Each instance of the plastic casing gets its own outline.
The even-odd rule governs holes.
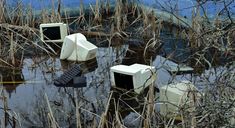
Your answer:
[[[67,26],[67,24],[61,23],[49,23],[45,24],[40,24],[40,32],[41,40],[45,42],[63,42],[66,35],[67,36],[68,35]],[[61,39],[55,40],[44,40],[43,29],[43,28],[48,27],[58,27],[56,26],[60,27],[60,33]]]
[[[195,90],[197,90],[195,86],[191,83],[187,81],[183,81],[179,83],[174,83],[167,85],[161,87],[160,90],[160,99],[159,99],[161,104],[160,105],[160,113],[165,116],[170,118],[175,117],[175,118],[180,120],[181,119],[179,115],[181,114],[179,113],[177,113],[179,108],[180,108],[185,105],[188,106],[189,106],[193,99],[192,98],[192,94],[196,94],[196,98],[198,95],[198,93],[192,93],[194,92],[198,92]]]
[[[80,33],[75,33],[77,34],[72,34],[65,37],[61,51],[60,58],[61,59],[65,59],[73,61],[86,61],[92,59],[96,57],[96,54],[98,47],[88,41],[84,35]]]
[[[144,88],[152,84],[154,84],[155,80],[156,80],[155,67],[141,64],[134,64],[129,66],[123,65],[118,65],[111,67],[110,71],[111,75],[111,80],[112,86],[116,86],[115,82],[114,73],[119,73],[127,75],[131,75],[132,77],[134,90],[136,93],[140,93]]]

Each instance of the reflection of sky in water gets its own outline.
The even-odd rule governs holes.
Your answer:
[[[58,92],[58,88],[53,85],[53,79],[57,78],[62,74],[60,60],[51,58],[45,58],[39,65],[35,65],[32,59],[24,59],[24,66],[22,70],[23,75],[26,82],[18,86],[15,92],[12,93],[9,102],[14,108],[16,106],[19,107],[22,105],[22,107],[26,107],[27,103],[32,101],[38,93],[46,93],[50,96],[54,95]],[[102,95],[103,91],[107,94],[104,94],[107,96],[110,86],[109,73],[109,68],[114,65],[120,63],[122,58],[125,56],[125,52],[128,48],[127,44],[122,46],[113,48],[114,47],[106,48],[99,48],[97,58],[97,63],[98,67],[94,71],[88,72],[84,74],[87,79],[87,88],[82,89],[86,92],[85,95],[88,99],[88,100],[92,101],[98,96]],[[174,81],[188,80],[192,81],[192,75],[179,75],[173,78],[167,70],[161,66],[166,62],[157,56],[153,62],[153,65],[158,69],[157,72],[158,75],[156,83],[159,86],[165,85],[170,82],[174,79]],[[55,72],[48,72],[54,67]],[[21,103],[26,102],[26,105]],[[36,67],[32,67],[34,64]],[[40,61],[40,59],[37,60]],[[104,89],[106,90],[101,90]]]
[[[40,58],[34,58],[34,62],[32,59],[24,59],[24,66],[22,70],[22,73],[24,77],[25,83],[17,86],[16,90],[9,94],[10,96],[8,102],[10,108],[17,112],[23,112],[27,113],[34,110],[32,110],[36,102],[40,100],[44,100],[44,94],[46,93],[50,99],[56,99],[61,96],[60,91],[59,93],[59,88],[53,85],[53,80],[60,76],[63,72],[61,70],[67,67],[62,67],[59,58],[55,58],[57,59],[44,57]],[[98,67],[94,70],[90,72],[85,73],[87,80],[87,87],[82,89],[85,99],[96,104],[98,102],[105,102],[109,92],[110,87],[109,74],[109,67],[116,64],[121,61],[120,60],[125,54],[125,52],[128,47],[126,44],[122,46],[106,48],[102,47],[98,49],[97,58],[97,63]],[[55,70],[55,72],[50,72],[51,68]],[[38,62],[40,64],[34,64]],[[103,101],[97,101],[101,99]],[[67,88],[70,89],[72,88]]]
[[[43,63],[38,65],[38,67],[34,68],[29,67],[34,64],[33,63],[31,59],[26,59],[25,58],[24,63],[25,64],[22,70],[22,73],[24,77],[25,81],[25,83],[18,86],[16,89],[15,93],[13,92],[9,101],[9,105],[14,111],[14,108],[18,109],[29,108],[29,110],[32,102],[33,101],[37,99],[36,95],[39,95],[39,93],[46,93],[50,95],[53,95],[53,93],[56,93],[56,89],[52,84],[53,75],[44,72],[47,71],[47,70],[45,66],[46,63],[50,63],[50,58],[44,65]],[[55,63],[59,64],[59,60],[57,59]]]
[[[45,93],[49,96],[49,99],[55,99],[63,94],[59,94],[59,89],[53,85],[53,79],[57,78],[62,74],[60,61],[58,58],[54,60],[51,58],[46,58],[41,60],[44,60],[33,69],[34,63],[31,59],[25,59],[24,62],[25,64],[22,70],[23,75],[26,82],[17,86],[16,90],[12,92],[11,97],[8,102],[10,108],[17,112],[29,112],[33,110],[34,103],[38,100],[42,100]],[[87,78],[87,87],[82,89],[85,99],[89,101],[94,103],[101,102],[105,102],[108,96],[109,90],[110,89],[109,68],[113,65],[120,63],[125,54],[128,47],[129,46],[125,45],[119,47],[99,48],[97,59],[98,67],[96,70],[86,73],[85,75]],[[200,88],[205,84],[200,80],[199,76],[190,75],[179,75],[173,78],[165,69],[161,68],[157,70],[157,76],[156,85],[159,87],[165,85],[173,80],[176,81],[187,80],[192,81]],[[178,5],[179,13],[183,16],[191,17],[192,7],[195,3],[190,0],[178,0],[179,4]],[[222,3],[217,4],[210,2],[204,5],[203,5],[210,17],[222,9]],[[201,76],[205,78],[208,76],[210,82],[214,82],[217,74],[214,72],[220,73],[225,69],[221,67],[216,70],[206,71],[207,72]],[[50,2],[42,2],[42,4],[36,4],[39,2],[36,0],[23,0],[23,2],[28,3],[32,3],[35,8],[39,8],[44,7],[44,4],[49,7]],[[74,0],[69,1],[61,0],[64,2],[64,6],[73,7],[79,5],[79,0],[74,1]],[[171,7],[175,5],[175,1],[169,0],[172,2],[168,3],[164,1],[170,1],[168,0],[157,1],[162,5],[167,8]],[[160,4],[153,0],[145,1],[141,0],[141,2],[157,7]],[[159,68],[161,62],[158,57],[153,61],[153,65]],[[235,12],[234,2],[229,8],[231,12]],[[52,73],[49,71],[55,67],[55,72]],[[84,1],[86,3],[94,2],[94,0]],[[164,44],[167,48],[170,41]],[[40,59],[37,60],[40,61]]]
[[[8,101],[9,107],[13,110],[18,113],[25,113],[29,114],[33,111],[37,102],[41,101],[45,102],[44,95],[46,92],[51,102],[62,98],[66,107],[66,105],[72,107],[68,103],[68,97],[63,90],[63,88],[59,88],[53,85],[53,79],[59,77],[62,73],[61,69],[65,69],[61,65],[60,59],[56,58],[57,59],[44,57],[40,58],[34,58],[33,62],[32,59],[24,59],[24,66],[22,70],[23,75],[26,82],[20,85],[16,88],[16,91],[11,94],[11,97]],[[86,72],[84,75],[87,79],[87,87],[79,90],[82,92],[81,98],[85,100],[96,105],[99,104],[105,105],[109,94],[110,84],[110,77],[109,70],[111,66],[119,64],[125,55],[129,45],[122,45],[122,46],[106,48],[107,47],[102,47],[98,48],[97,59],[97,68],[90,72]],[[178,75],[173,78],[167,70],[161,67],[164,62],[160,57],[156,57],[152,64],[157,68],[157,75],[156,86],[160,87],[167,84],[171,82],[175,82],[185,80],[194,82],[199,88],[205,87],[204,83],[200,83],[200,77],[189,74],[187,75]],[[209,80],[213,83],[215,79],[216,74],[214,70],[210,71],[206,71],[206,73],[202,75],[202,77],[209,76]],[[100,111],[104,111],[103,110],[105,106],[100,106],[96,109],[101,110],[96,114],[100,115]],[[50,72],[51,68],[55,70],[55,72]],[[219,71],[225,68],[218,68]],[[71,91],[72,88],[66,88]],[[40,64],[34,64],[38,62]]]

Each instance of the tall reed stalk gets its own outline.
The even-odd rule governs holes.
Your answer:
[[[94,18],[95,23],[100,23],[102,19],[102,15],[100,13],[100,5],[99,0],[96,0],[95,10],[94,15],[95,15]]]
[[[80,16],[83,15],[84,15],[84,9],[83,4],[83,0],[80,0],[80,6],[79,10]]]
[[[55,4],[54,0],[51,0],[51,20],[50,18],[51,22],[56,22],[54,21],[56,16],[55,11]]]
[[[59,127],[53,115],[52,109],[48,98],[47,94],[45,94],[45,98],[48,108],[48,112],[49,110],[48,114],[48,118],[50,122],[50,127],[55,128]]]
[[[82,128],[80,117],[79,106],[80,108],[78,101],[78,93],[76,89],[74,89],[75,105],[76,112],[75,110],[76,114],[76,127],[78,128]]]
[[[116,27],[116,29],[119,33],[121,30],[121,23],[122,9],[123,4],[121,0],[117,0],[117,4],[115,8],[115,16],[114,14],[115,18],[114,16]]]
[[[106,14],[109,15],[110,13],[110,0],[106,0]]]
[[[32,6],[30,5],[28,5],[26,13],[27,13],[26,16],[26,21],[25,25],[29,26],[33,28],[35,28],[35,17],[33,13],[34,13],[33,10]]]
[[[4,23],[5,21],[5,17],[4,19],[5,13],[5,0],[1,0],[0,3],[0,23]]]
[[[13,37],[13,33],[11,33],[10,38],[10,54],[9,52],[10,56],[11,62],[12,65],[16,65],[15,55],[16,49],[16,45],[14,41],[12,40],[14,40]]]
[[[3,119],[4,119],[3,123],[3,127],[6,127],[8,124],[9,119],[8,110],[8,100],[6,96],[5,95],[4,91],[3,91],[1,96],[3,97],[3,105],[4,103],[3,107],[4,113]]]

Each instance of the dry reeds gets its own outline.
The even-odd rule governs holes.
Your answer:
[[[7,98],[4,93],[4,91],[2,96],[3,98],[3,105],[4,103],[3,107],[4,105],[3,109],[4,107],[4,112],[3,123],[3,127],[6,127],[8,124],[9,119],[8,110],[8,105]]]
[[[114,18],[116,26],[116,30],[121,31],[121,21],[122,9],[123,5],[121,1],[122,0],[118,0],[117,3],[115,10],[115,20]]]
[[[78,128],[82,128],[80,117],[79,106],[80,108],[78,101],[78,93],[76,89],[74,91],[75,95],[74,93],[75,100],[75,104],[76,114],[76,127]]]
[[[0,9],[1,7],[0,12],[0,23],[4,23],[5,21],[5,3],[6,1],[5,0],[1,0],[0,3]]]
[[[0,56],[6,59],[1,59],[1,61],[4,65],[7,64],[8,66],[15,67],[20,67],[24,56],[24,51],[25,51],[29,50],[27,48],[32,46],[33,45],[38,49],[40,49],[45,52],[49,54],[52,53],[42,46],[39,45],[36,40],[40,37],[39,34],[39,30],[35,28],[38,24],[38,19],[40,18],[36,18],[34,11],[30,4],[26,9],[21,1],[17,1],[15,8],[7,7],[10,6],[6,4],[6,1],[1,1],[0,4],[1,8],[0,13],[0,26],[1,32],[0,36],[1,48],[1,54]],[[42,18],[43,22],[47,22],[51,21],[50,18],[53,18],[53,21],[61,21],[60,18],[60,9],[61,3],[59,2],[57,15],[50,17],[43,11],[42,12]],[[52,50],[54,53],[52,54],[56,53]],[[9,53],[9,55],[7,54],[5,53]],[[18,50],[21,49],[23,50]],[[8,52],[3,52],[6,51]]]
[[[0,43],[1,41],[0,61],[8,66],[13,67],[17,65],[22,65],[24,53],[19,57],[17,57],[18,53],[29,46],[33,45],[50,55],[55,53],[49,45],[45,49],[38,41],[40,37],[37,27],[39,23],[60,22],[64,20],[71,25],[76,24],[73,32],[85,31],[85,34],[101,38],[106,38],[103,40],[108,40],[109,46],[112,46],[115,42],[117,45],[119,41],[114,39],[117,37],[123,40],[129,38],[146,39],[143,49],[143,55],[145,59],[150,49],[158,50],[162,44],[160,35],[163,27],[163,21],[156,17],[155,12],[135,5],[130,5],[122,0],[118,0],[114,10],[111,9],[110,1],[107,0],[105,11],[101,11],[102,5],[99,0],[96,0],[95,6],[90,6],[93,13],[92,16],[84,9],[83,0],[80,0],[80,5],[79,16],[75,17],[71,22],[69,14],[65,14],[66,16],[62,17],[61,0],[58,1],[57,12],[55,2],[51,0],[53,6],[51,10],[42,10],[39,16],[35,16],[31,6],[28,7],[25,15],[24,7],[20,1],[16,8],[12,10],[8,10],[5,6],[5,1],[3,0],[0,3]],[[178,124],[174,118],[170,119],[159,114],[155,107],[157,100],[155,96],[153,84],[150,86],[147,96],[140,96],[141,98],[135,95],[127,95],[127,100],[136,100],[139,106],[135,106],[126,102],[123,98],[125,94],[130,94],[128,91],[118,95],[114,102],[112,98],[113,92],[111,91],[110,96],[107,100],[106,104],[101,105],[105,106],[99,114],[92,112],[86,108],[81,108],[79,93],[76,89],[66,98],[71,99],[65,103],[71,104],[71,110],[65,110],[61,104],[53,106],[46,95],[42,102],[46,102],[45,106],[41,105],[37,106],[38,110],[36,116],[39,116],[44,127],[59,127],[59,119],[62,113],[65,124],[72,127],[81,127],[90,123],[94,128],[97,123],[100,128],[112,126],[115,127],[125,127],[124,121],[125,117],[122,111],[132,112],[139,117],[132,120],[138,120],[140,127],[162,127],[167,126],[172,127],[176,126],[187,127],[201,127],[222,126],[224,124],[229,125],[229,120],[234,112],[234,69],[229,69],[226,74],[216,77],[216,83],[211,83],[208,76],[201,76],[203,81],[208,88],[202,98],[198,107],[195,101],[190,104],[189,108],[183,108],[177,113],[181,113],[182,119]],[[188,41],[193,52],[189,57],[195,60],[192,64],[208,65],[208,67],[213,67],[212,63],[206,56],[209,48],[214,48],[219,51],[225,52],[234,56],[234,28],[223,28],[226,23],[216,19],[215,26],[207,26],[204,19],[199,15],[199,6],[196,15],[192,17],[192,25],[188,28],[183,30],[184,36]],[[4,104],[4,112],[6,115],[2,123],[3,128],[9,119],[7,116],[8,106]],[[91,122],[88,122],[81,110],[93,115]],[[109,113],[110,105],[114,107],[110,117]],[[226,44],[225,38],[228,44],[225,49],[221,48]],[[189,95],[193,99],[195,99],[195,95]],[[12,116],[13,120],[17,120],[16,116]],[[174,15],[171,15],[172,21],[173,23]],[[7,99],[4,98],[4,103],[7,103]],[[54,106],[59,112],[54,111]],[[108,16],[103,16],[104,12]],[[111,105],[111,100],[115,104]],[[169,23],[165,25],[173,25]],[[178,34],[182,30],[179,29]],[[64,92],[68,93],[68,89]],[[232,66],[228,64],[227,67]],[[7,58],[6,60],[1,58]],[[124,110],[122,106],[125,106]]]
[[[13,33],[11,33],[10,40],[11,38],[10,45],[10,52],[9,50],[10,54],[9,52],[11,60],[11,64],[14,65],[16,64],[15,56],[16,50],[16,46],[13,40]]]
[[[50,124],[49,122],[50,127],[54,128],[58,128],[59,127],[53,115],[53,111],[52,111],[51,107],[47,94],[45,94],[45,99],[48,106],[49,114],[48,112],[48,117]]]
[[[101,16],[102,16],[100,13],[100,5],[99,0],[96,0],[95,10],[94,14],[95,16],[94,17],[94,21],[98,23],[100,23],[102,18]]]

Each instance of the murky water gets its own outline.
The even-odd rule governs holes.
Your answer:
[[[1,72],[3,79],[3,83],[4,93],[8,100],[7,101],[9,109],[21,115],[21,114],[31,118],[35,115],[38,103],[45,101],[45,94],[47,94],[50,100],[56,102],[68,102],[69,96],[74,88],[69,88],[57,87],[53,85],[53,80],[57,78],[74,63],[70,62],[62,61],[57,57],[54,58],[50,57],[44,56],[42,57],[32,58],[28,58],[24,59],[24,65],[22,69],[17,71],[17,73],[11,73],[15,70],[5,70]],[[122,58],[124,57],[128,47],[128,45],[122,45],[115,47],[100,47],[98,50],[96,59],[92,60],[88,63],[84,62],[79,63],[84,71],[83,75],[86,77],[87,87],[81,89],[77,89],[82,93],[78,95],[82,98],[83,102],[86,101],[90,103],[95,104],[98,109],[102,109],[100,111],[106,107],[97,107],[98,104],[103,105],[103,101],[104,103],[108,97],[110,87],[109,74],[109,68],[114,65],[120,63]],[[8,71],[8,75],[4,74]],[[65,107],[67,105],[64,103]],[[1,111],[1,116],[3,114]]]
[[[176,54],[175,59],[185,59],[187,52],[181,52],[184,46],[179,47],[172,51],[171,41],[176,39],[166,41],[166,45],[162,47],[165,51],[165,53],[158,51],[150,50],[147,52],[147,56],[143,56],[144,48],[140,48],[140,46],[135,43],[129,43],[126,45],[121,45],[106,47],[99,47],[96,58],[88,62],[84,62],[76,63],[81,65],[83,71],[82,75],[86,77],[87,87],[74,89],[73,87],[56,87],[52,82],[57,78],[72,65],[75,63],[73,62],[62,61],[57,57],[42,56],[33,58],[24,58],[24,65],[22,69],[16,71],[11,69],[7,70],[8,69],[1,70],[3,81],[4,94],[7,96],[7,103],[10,110],[22,118],[21,122],[25,125],[29,124],[30,126],[35,125],[43,125],[43,120],[39,117],[43,117],[42,112],[42,108],[48,108],[45,96],[46,94],[52,106],[58,109],[54,114],[59,117],[61,116],[61,124],[66,124],[66,120],[73,115],[74,111],[73,107],[74,105],[74,97],[75,93],[78,93],[78,99],[84,117],[88,122],[84,122],[86,125],[95,115],[96,118],[104,112],[109,95],[111,86],[110,79],[110,67],[114,65],[121,64],[129,65],[134,63],[151,64],[157,68],[157,79],[155,85],[156,87],[160,87],[174,81],[188,80],[194,82],[199,89],[203,89],[204,84],[199,82],[201,79],[200,74],[189,74],[173,76],[163,68],[161,68],[161,60],[157,54],[169,54],[173,51]],[[2,117],[4,111],[0,111],[0,116]],[[184,42],[179,40],[178,44]],[[211,74],[208,70],[206,74]],[[216,71],[212,71],[212,74]]]

